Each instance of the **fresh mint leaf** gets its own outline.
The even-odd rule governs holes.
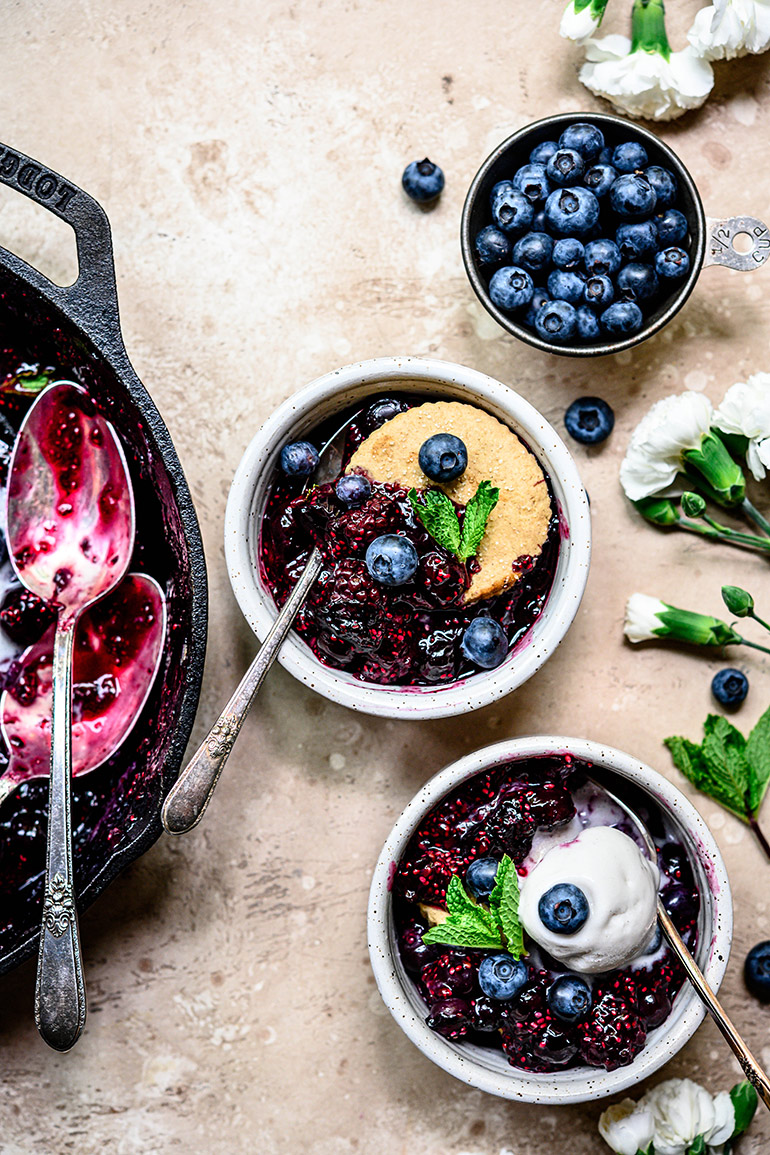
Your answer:
[[[758,1096],[754,1087],[747,1081],[743,1081],[732,1088],[729,1092],[735,1115],[735,1128],[731,1138],[734,1138],[747,1130],[755,1114],[758,1104]]]
[[[475,494],[469,501],[466,506],[462,530],[459,542],[458,557],[464,561],[476,555],[484,535],[489,516],[497,503],[499,498],[499,488],[492,486],[491,481],[485,480],[480,483]]]
[[[478,923],[467,921],[454,923],[450,917],[443,923],[433,927],[422,935],[423,942],[429,945],[446,945],[463,947],[467,949],[485,949],[489,950],[502,949],[502,944],[499,934],[492,931],[480,919]]]
[[[446,907],[450,915],[461,915],[470,910],[475,910],[475,905],[467,894],[459,877],[454,875],[451,879],[446,892]]]
[[[760,718],[748,738],[745,748],[745,755],[748,762],[750,771],[749,806],[752,816],[756,817],[770,782],[770,708]]]
[[[452,553],[457,555],[460,544],[460,527],[458,515],[452,502],[442,490],[430,489],[424,492],[421,501],[415,488],[409,491],[409,500],[416,515],[427,531],[439,544]]]
[[[730,726],[727,720],[710,714],[704,726],[706,737],[702,746],[679,736],[673,736],[664,740],[678,769],[700,790],[711,797],[744,821],[748,821],[746,794],[748,786],[748,769],[742,752],[716,724],[718,720]],[[729,755],[725,753],[726,748],[730,750]]]
[[[519,892],[518,877],[514,863],[508,855],[503,855],[495,877],[495,885],[488,899],[490,910],[494,915],[507,942],[506,950],[518,959],[527,953],[524,947],[523,930],[518,917]]]
[[[515,869],[513,862],[509,855],[504,854],[498,866],[495,876],[495,883],[488,900],[489,905],[491,910],[498,910],[502,901],[504,885],[507,875],[512,868]]]

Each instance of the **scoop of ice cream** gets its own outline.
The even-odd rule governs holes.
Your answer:
[[[649,942],[655,927],[659,872],[657,866],[648,860],[630,837],[613,827],[594,827],[583,830],[574,840],[551,848],[521,882],[519,917],[528,935],[553,957],[578,972],[597,973],[626,966],[642,953]],[[565,884],[577,887],[587,900],[588,915],[574,933],[549,929],[542,920],[539,909],[541,900],[552,888]]]
[[[487,412],[464,402],[425,402],[391,418],[364,440],[349,462],[348,470],[363,470],[374,482],[399,484],[407,489],[441,488],[454,502],[466,505],[484,479],[499,489],[499,501],[490,515],[477,557],[478,567],[464,600],[468,603],[502,593],[516,582],[523,572],[515,566],[519,558],[538,558],[548,535],[552,512],[550,494],[542,468],[532,453],[507,426]],[[460,437],[467,449],[468,464],[461,476],[451,482],[432,482],[419,468],[419,449],[426,440],[440,431]]]

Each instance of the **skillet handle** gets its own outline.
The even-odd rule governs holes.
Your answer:
[[[759,267],[767,261],[770,256],[770,231],[764,222],[754,217],[743,216],[723,219],[717,218],[706,218],[707,241],[704,267],[712,265],[722,265],[738,271],[750,271]],[[751,241],[751,248],[746,252],[740,252],[734,246],[735,237],[745,235]]]
[[[39,288],[87,332],[111,348],[122,348],[110,226],[104,210],[91,196],[31,158],[0,143],[0,181],[50,211],[70,225],[75,233],[78,262],[78,277],[70,287],[58,286],[19,257],[0,249],[12,271],[23,270],[25,277]]]

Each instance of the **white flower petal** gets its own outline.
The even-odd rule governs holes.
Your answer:
[[[662,623],[657,615],[669,607],[659,599],[635,592],[628,600],[625,613],[624,634],[630,642],[635,643],[654,639],[659,636],[658,632],[661,628]]]
[[[688,1079],[672,1079],[663,1082],[642,1097],[640,1103],[652,1112],[655,1130],[653,1142],[656,1155],[685,1155],[686,1149],[698,1135],[707,1133],[715,1126],[716,1114],[712,1097],[705,1089]]]
[[[715,1114],[715,1121],[708,1133],[704,1133],[706,1141],[711,1148],[724,1144],[732,1135],[735,1128],[735,1111],[729,1092],[721,1092],[714,1097],[713,1103]]]
[[[698,55],[707,60],[729,59],[751,53],[755,54],[765,52],[770,46],[770,0],[722,0],[717,4],[700,9],[688,34],[690,44]]]
[[[598,28],[599,20],[595,15],[590,4],[579,11],[575,9],[575,0],[571,0],[564,12],[560,26],[560,35],[565,38],[582,44],[592,36]]]
[[[634,501],[657,494],[672,484],[682,466],[681,455],[686,449],[699,449],[703,436],[709,431],[713,418],[713,409],[707,397],[702,393],[689,392],[668,397],[656,403],[635,429],[620,469],[620,479],[627,496]]]
[[[731,387],[714,415],[714,426],[724,432],[745,437],[749,440],[747,463],[755,479],[762,480],[766,472],[765,467],[770,465],[770,445],[765,444],[770,438],[770,374],[758,373],[751,376],[747,382],[740,382]]]
[[[630,1099],[625,1099],[604,1111],[600,1117],[598,1127],[600,1133],[607,1143],[617,1155],[637,1155],[637,1151],[646,1149],[653,1138],[653,1119],[650,1111],[637,1105]]]
[[[594,93],[607,99],[616,107],[631,116],[659,120],[672,120],[687,110],[702,105],[713,87],[713,74],[710,64],[700,58],[691,45],[680,52],[671,53],[668,61],[662,54],[641,49],[624,55],[621,48],[629,43],[626,37],[608,36],[599,41],[588,41],[587,60],[580,72],[580,80]]]

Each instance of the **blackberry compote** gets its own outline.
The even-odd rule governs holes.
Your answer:
[[[445,1037],[503,1051],[513,1067],[536,1072],[553,1072],[583,1065],[611,1070],[630,1064],[644,1047],[648,1032],[664,1023],[686,976],[656,926],[641,947],[634,946],[632,961],[615,969],[588,968],[558,960],[524,931],[525,953],[516,965],[503,947],[482,949],[422,942],[422,936],[447,918],[447,890],[453,877],[471,884],[477,872],[488,878],[490,860],[513,859],[522,893],[522,922],[528,879],[532,884],[553,852],[562,852],[579,842],[581,835],[612,834],[611,840],[633,841],[626,814],[587,778],[601,775],[592,766],[565,753],[508,763],[476,775],[452,791],[422,819],[392,877],[393,908],[402,965],[424,1000],[426,1023]],[[647,864],[655,896],[658,870],[660,892],[690,950],[696,950],[700,898],[689,859],[670,821],[645,798],[645,817],[658,849],[658,866]],[[600,917],[592,895],[581,934],[592,933],[600,950],[605,929],[591,920]],[[501,958],[516,982],[491,984],[486,974]],[[555,940],[578,943],[576,928],[567,927]],[[478,903],[490,904],[488,882],[475,895]]]

